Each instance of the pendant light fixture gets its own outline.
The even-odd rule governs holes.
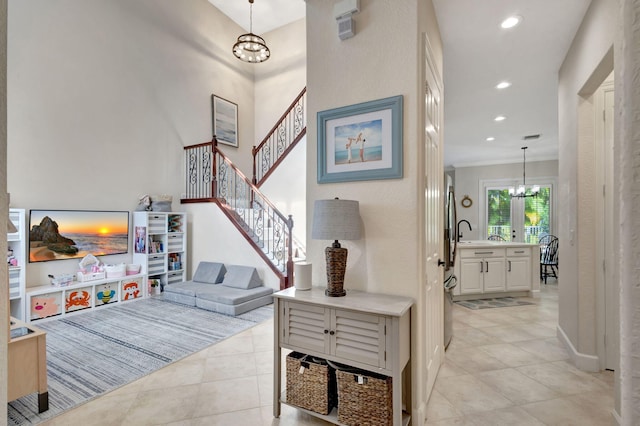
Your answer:
[[[270,51],[266,44],[265,40],[263,38],[252,33],[252,8],[254,0],[248,0],[250,4],[250,32],[239,36],[233,47],[233,52],[236,57],[244,62],[257,63],[266,61],[270,56]]]
[[[517,189],[513,188],[514,187],[509,188],[509,193],[512,198],[516,198],[537,197],[540,190],[539,185],[534,185],[528,192],[526,186],[526,175],[525,171],[526,161],[526,151],[528,147],[525,146],[521,148],[523,151],[523,183]]]

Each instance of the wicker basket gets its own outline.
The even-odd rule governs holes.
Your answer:
[[[322,414],[328,414],[336,404],[337,400],[337,392],[335,370],[329,367],[324,360],[319,359],[296,352],[291,352],[286,359],[286,393],[287,403],[312,411]]]
[[[392,389],[392,378],[376,374],[362,370],[358,371],[348,371],[336,370],[338,393],[338,421],[343,424],[351,426],[364,426],[393,425]]]

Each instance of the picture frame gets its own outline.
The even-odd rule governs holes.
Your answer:
[[[317,114],[317,183],[325,183],[403,178],[403,95],[391,97],[319,112]]]
[[[229,145],[238,148],[238,108],[237,104],[213,94],[212,97],[212,113],[213,133],[219,143]]]

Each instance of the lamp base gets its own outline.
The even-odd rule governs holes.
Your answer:
[[[343,289],[341,293],[331,293],[328,288],[325,290],[325,295],[329,297],[339,297],[346,296],[346,290]]]
[[[325,295],[331,297],[341,297],[346,295],[346,291],[344,289],[344,280],[348,250],[346,248],[338,247],[326,247],[325,250],[327,281],[327,290],[325,291]]]

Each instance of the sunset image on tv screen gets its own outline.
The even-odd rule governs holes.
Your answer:
[[[127,253],[128,245],[129,212],[125,211],[88,211],[54,210],[31,210],[30,214],[29,235],[29,262],[35,262],[76,258],[82,258],[88,254],[98,256]]]

